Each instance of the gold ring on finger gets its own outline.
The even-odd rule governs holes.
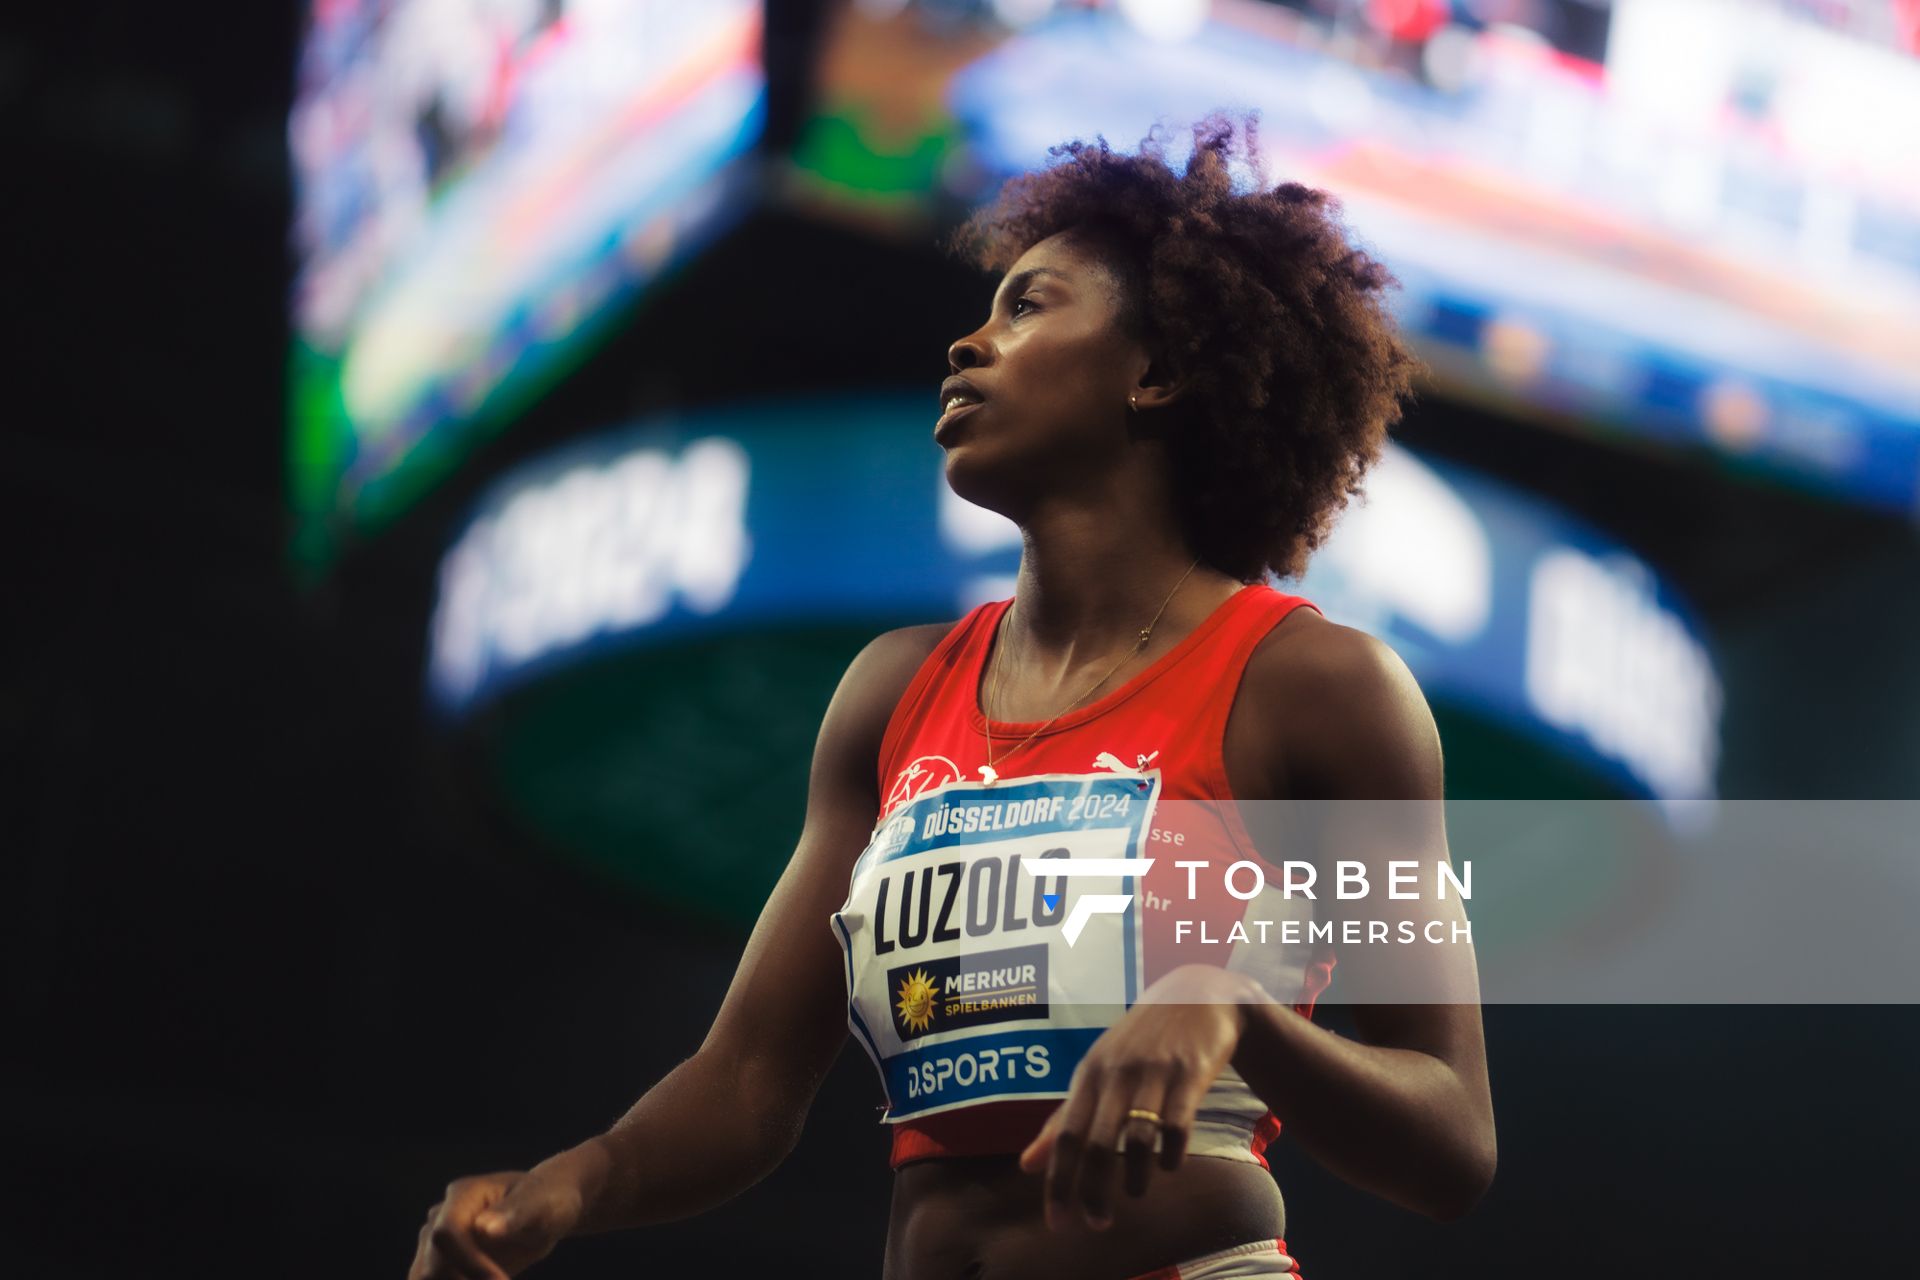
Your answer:
[[[1130,1110],[1127,1114],[1127,1119],[1144,1119],[1156,1125],[1161,1125],[1163,1121],[1159,1113],[1150,1109],[1136,1108]]]

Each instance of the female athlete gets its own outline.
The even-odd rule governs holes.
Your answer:
[[[1228,175],[1237,134],[1258,172],[1255,129],[1216,115],[1195,126],[1192,160],[1177,174],[1152,134],[1136,156],[1077,142],[1055,149],[1056,164],[1014,179],[953,240],[1000,280],[984,324],[952,345],[934,433],[955,493],[1017,522],[1024,544],[1014,595],[949,622],[881,634],[852,661],[822,720],[799,845],[759,919],[706,1040],[609,1130],[532,1168],[457,1179],[423,1225],[409,1280],[516,1276],[567,1236],[680,1219],[719,1205],[772,1172],[795,1146],[817,1088],[851,1032],[881,1071],[895,1174],[885,1273],[889,1280],[1158,1280],[1294,1275],[1280,1193],[1261,1153],[1281,1127],[1342,1179],[1437,1220],[1466,1213],[1492,1180],[1496,1143],[1471,949],[1272,944],[1259,965],[1210,960],[1172,916],[1229,927],[1274,898],[1219,894],[1219,866],[1188,879],[1210,836],[1192,806],[1209,801],[1438,801],[1443,786],[1439,740],[1419,688],[1391,650],[1263,581],[1298,573],[1374,460],[1417,371],[1381,303],[1387,272],[1345,240],[1327,195],[1294,183],[1242,193]],[[1335,960],[1358,981],[1422,996],[1352,1006],[1359,1040],[1331,1034],[1309,1016]],[[1040,875],[1048,859],[1106,854],[1157,859],[1133,880]],[[1097,914],[1072,905],[1106,885],[1137,891]],[[1347,910],[1325,893],[1307,911]],[[1444,836],[1421,856],[1445,862]]]

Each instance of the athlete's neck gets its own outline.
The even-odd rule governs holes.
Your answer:
[[[1153,651],[1164,650],[1163,637],[1183,637],[1244,585],[1205,563],[1194,564],[1195,554],[1182,539],[1166,536],[1152,525],[1066,513],[1023,527],[1024,548],[1015,593],[1015,605],[1001,638],[1007,659],[1042,684],[1063,682],[1069,674],[1095,664],[1111,663],[1134,645],[1141,630],[1153,622]]]

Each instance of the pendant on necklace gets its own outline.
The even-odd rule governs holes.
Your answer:
[[[987,764],[977,767],[983,779],[983,785],[991,786],[998,778],[998,774],[991,765]]]

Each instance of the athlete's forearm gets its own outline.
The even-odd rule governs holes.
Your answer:
[[[802,1128],[805,1107],[785,1107],[775,1097],[759,1096],[728,1067],[697,1054],[683,1062],[646,1093],[606,1132],[549,1160],[581,1188],[584,1216],[573,1234],[589,1234],[691,1217],[723,1203],[769,1175],[792,1151]]]
[[[1445,1060],[1420,1051],[1359,1043],[1320,1026],[1272,999],[1246,1006],[1247,1022],[1232,1065],[1285,1126],[1287,1132],[1325,1166],[1345,1180],[1424,1215],[1443,1221],[1461,1216],[1476,1204],[1493,1178],[1495,1144],[1491,1116],[1483,1101]]]

